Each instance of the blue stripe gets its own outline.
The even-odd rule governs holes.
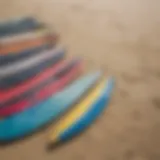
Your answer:
[[[65,141],[69,139],[78,134],[88,127],[100,114],[104,109],[108,103],[110,98],[111,94],[114,84],[114,82],[112,78],[107,82],[107,84],[104,90],[98,99],[92,106],[88,107],[89,109],[84,115],[69,128],[62,133],[59,137],[58,139],[61,141]]]

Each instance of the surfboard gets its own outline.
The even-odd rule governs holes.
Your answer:
[[[111,96],[112,91],[113,87],[113,78],[109,78],[108,80],[102,80],[86,97],[76,105],[74,107],[70,112],[63,117],[56,123],[54,128],[53,129],[49,138],[51,144],[56,144],[60,142],[66,141],[72,138],[80,133],[85,130],[88,126],[92,124],[95,119],[97,118],[107,105]]]
[[[43,26],[43,24],[39,22],[35,19],[31,17],[24,17],[22,18],[14,18],[10,20],[6,21],[0,22],[0,37],[2,37],[15,34],[29,31],[39,27]]]
[[[0,140],[3,141],[15,140],[16,139],[22,137],[31,133],[37,129],[52,121],[58,117],[67,110],[72,107],[72,105],[78,101],[91,87],[93,87],[98,80],[101,76],[101,72],[94,72],[77,80],[72,84],[65,88],[63,91],[59,92],[48,99],[47,100],[24,111],[9,117],[1,120],[0,123]]]
[[[1,78],[7,76],[11,74],[16,74],[16,73],[24,70],[28,68],[34,68],[35,65],[39,64],[44,61],[51,58],[54,55],[58,52],[58,53],[63,52],[64,49],[61,47],[57,47],[52,49],[51,49],[44,52],[40,52],[39,54],[35,55],[32,56],[21,61],[16,62],[11,65],[2,67],[0,69],[0,76]]]
[[[51,42],[56,40],[58,36],[54,33],[50,33],[52,34],[47,34],[45,35],[44,33],[44,36],[39,36],[35,37],[37,36],[33,37],[33,36],[25,40],[21,40],[10,43],[2,44],[0,44],[0,54],[3,55],[13,54],[17,52],[22,52],[22,51],[27,49],[30,48],[31,48],[40,44],[44,43],[44,41],[49,40],[47,41],[51,41]]]
[[[0,106],[2,106],[1,104],[10,100],[11,99],[13,99],[18,96],[21,96],[22,93],[24,93],[29,90],[32,89],[38,85],[46,81],[51,78],[62,69],[66,67],[67,67],[67,62],[61,61],[49,68],[37,75],[33,78],[23,82],[19,85],[8,90],[0,91],[0,98],[1,96],[0,102]]]
[[[52,80],[51,83],[49,79],[47,82],[49,82],[39,90],[36,91],[32,89],[32,93],[30,90],[28,93],[23,94],[23,98],[24,96],[23,100],[21,95],[21,100],[16,103],[11,104],[7,106],[0,108],[0,116],[4,117],[5,116],[9,116],[24,110],[25,109],[33,106],[45,100],[51,96],[52,95],[64,88],[64,87],[72,81],[81,73],[82,69],[82,63],[81,61],[77,62],[73,62],[76,64],[71,63],[65,68],[58,72],[57,73],[53,78],[53,80],[50,78]]]
[[[9,90],[8,92],[2,93],[0,95],[1,98],[0,103],[0,108],[2,108],[8,106],[10,107],[20,101],[24,99],[28,99],[32,97],[33,99],[33,94],[41,91],[42,92],[43,92],[43,88],[52,84],[60,78],[67,74],[75,68],[79,68],[81,67],[77,67],[82,63],[80,59],[74,59],[74,60],[66,62],[60,62],[54,67],[50,68],[43,73],[42,73],[34,78],[26,82],[26,81],[23,83],[21,85]]]
[[[21,72],[12,73],[9,75],[0,79],[0,87],[1,91],[4,90],[6,90],[10,88],[14,87],[19,84],[26,80],[27,80],[34,77],[35,76],[39,73],[51,66],[55,64],[59,61],[63,59],[65,56],[65,50],[61,48],[62,49],[58,48],[60,49],[56,48],[58,49],[47,51],[49,52],[42,52],[40,58],[41,56],[41,61],[39,58],[39,63],[33,63],[33,59],[31,59],[32,63],[32,65],[31,67],[28,63],[28,67],[25,67],[27,68],[20,71]],[[18,64],[20,68],[22,64],[23,65],[23,62],[20,66],[20,64],[22,61],[19,63]],[[39,55],[37,55],[36,54],[37,60]],[[44,54],[48,53],[47,54],[47,55]],[[25,66],[21,67],[23,68]],[[44,56],[45,58],[42,57]],[[27,61],[26,62],[27,64]],[[17,66],[17,63],[16,64]]]
[[[22,33],[10,36],[11,35],[7,36],[1,38],[0,36],[0,43],[1,47],[3,45],[7,45],[11,43],[17,43],[17,42],[29,40],[42,37],[45,35],[51,34],[50,33],[50,32],[48,28],[44,27],[45,28],[37,28],[37,29]]]
[[[7,101],[7,100],[28,90],[33,87],[34,87],[38,84],[39,84],[44,81],[48,79],[58,72],[59,72],[59,70],[65,67],[66,67],[69,62],[66,60],[62,60],[58,62],[57,63],[52,65],[52,66],[41,72],[32,78],[26,81],[23,81],[22,83],[15,87],[12,87],[11,89],[0,91],[0,97],[4,100],[0,100],[0,102]]]
[[[55,43],[54,40],[53,41],[54,43],[52,43],[49,41],[45,39],[43,44],[43,41],[42,43],[35,46],[27,49],[23,51],[13,53],[13,54],[8,53],[7,55],[0,55],[0,67],[2,66],[6,66],[11,64],[17,61],[19,61],[23,59],[31,56],[34,55],[38,54],[40,52],[44,51],[53,47],[54,47],[55,44],[56,44],[56,40],[55,39]]]

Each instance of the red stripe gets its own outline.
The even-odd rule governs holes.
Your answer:
[[[50,85],[47,86],[40,91],[36,94],[31,96],[30,99],[25,99],[17,103],[10,106],[6,106],[6,107],[0,109],[0,116],[5,117],[3,116],[8,116],[22,111],[27,108],[32,107],[34,105],[35,105],[48,98],[65,87],[65,86],[73,80],[79,75],[82,70],[82,62],[77,65],[77,66],[73,68],[67,73],[62,77],[56,81],[55,81]],[[34,98],[34,102],[33,100]]]
[[[8,100],[17,96],[27,91],[36,86],[38,85],[36,84],[39,84],[52,76],[53,76],[61,69],[66,66],[67,62],[62,61],[62,62],[57,63],[59,64],[54,65],[50,68],[34,77],[34,78],[27,81],[26,81],[18,86],[11,89],[7,91],[0,92],[0,96],[1,98],[0,103],[2,103],[8,101]]]

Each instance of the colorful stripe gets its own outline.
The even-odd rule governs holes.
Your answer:
[[[64,48],[60,47],[55,47],[57,48],[51,49],[48,51],[42,52],[37,55],[33,56],[23,60],[23,61],[13,63],[13,64],[6,67],[1,67],[0,70],[0,77],[4,77],[11,74],[16,74],[14,73],[19,72],[28,68],[31,68],[38,64],[39,64],[44,61],[51,58],[57,53],[59,53],[64,52]]]
[[[32,65],[31,67],[28,63],[23,69],[21,68],[20,70],[22,71],[11,73],[11,74],[0,79],[0,88],[1,90],[8,89],[19,84],[28,79],[35,76],[36,74],[40,73],[45,69],[46,69],[51,66],[52,66],[61,60],[65,57],[65,50],[59,48],[59,50],[55,49],[56,50],[50,50],[50,52],[44,52],[40,53],[42,54],[40,59],[36,56],[39,60],[39,63],[33,63],[33,60],[30,61],[32,61]],[[17,63],[20,64],[16,67],[23,65],[23,63]],[[46,57],[44,59],[43,54],[45,55],[47,53]],[[28,64],[28,68],[27,66]],[[31,65],[31,62],[30,63]]]
[[[14,73],[19,72],[28,68],[31,68],[38,64],[39,64],[44,61],[51,58],[57,53],[64,52],[64,48],[60,47],[56,47],[56,48],[48,50],[49,51],[42,52],[37,55],[27,58],[19,62],[20,61],[13,63],[13,64],[6,67],[5,66],[0,68],[0,77],[4,77],[11,74],[16,74]]]
[[[35,87],[27,92],[23,93],[16,98],[9,102],[6,103],[9,104],[4,107],[0,108],[0,116],[9,116],[17,113],[22,111],[27,108],[29,108],[45,100],[54,94],[55,94],[61,90],[69,83],[73,80],[81,73],[82,69],[82,61],[78,60],[80,61],[73,61],[65,66],[65,67],[60,69],[55,75],[51,77],[45,82],[44,83],[46,84],[40,84],[43,86],[40,88]],[[39,87],[39,85],[37,86]]]
[[[58,93],[47,100],[18,114],[9,117],[0,121],[0,140],[3,141],[7,141],[22,137],[32,132],[41,127],[47,123],[53,120],[59,116],[71,107],[75,103],[76,103],[78,99],[86,93],[97,81],[101,76],[101,72],[96,72],[83,77],[77,80],[72,84],[64,89],[63,91],[59,92]]]
[[[37,75],[33,78],[23,82],[17,86],[16,87],[12,87],[12,89],[8,90],[0,91],[0,97],[4,100],[0,101],[1,103],[7,101],[12,98],[16,98],[14,97],[19,96],[25,92],[31,89],[32,89],[39,84],[40,84],[46,80],[50,79],[52,77],[62,69],[66,67],[69,62],[63,60],[59,62],[46,70],[41,72],[41,73]]]
[[[8,76],[1,79],[0,80],[0,90],[2,91],[12,89],[10,88],[15,87],[19,85],[25,81],[31,79],[29,78],[33,78],[38,74],[39,74],[43,71],[59,62],[61,60],[65,58],[65,52],[64,52],[57,54],[53,57],[45,61],[40,64],[37,65],[32,68],[28,68],[28,69],[22,71],[15,74],[12,74]]]
[[[111,78],[107,81],[107,85],[106,82],[106,80],[104,80],[98,85],[96,87],[84,100],[75,106],[73,110],[66,115],[55,125],[53,133],[51,135],[50,139],[51,143],[56,143],[58,142],[67,140],[71,138],[81,132],[93,122],[106,106],[106,102],[108,102],[113,86],[113,79]]]
[[[73,68],[82,62],[81,61],[80,59],[74,59],[74,60],[66,62],[60,62],[56,65],[51,68],[50,68],[49,72],[48,70],[46,71],[42,74],[36,76],[32,79],[30,79],[28,83],[28,80],[21,84],[16,87],[13,88],[8,91],[4,92],[6,93],[1,92],[0,95],[0,96],[2,100],[0,102],[0,108],[2,107],[6,107],[7,105],[11,106],[10,105],[15,103],[20,100],[27,97],[28,94],[29,96],[32,92],[36,92],[41,89],[47,85],[51,83],[56,79],[60,78],[61,77],[71,70]]]
[[[52,38],[52,42],[54,43],[49,42],[51,41],[46,40],[46,39],[41,41],[38,45],[34,46],[35,47],[27,48],[26,50],[19,52],[14,53],[12,54],[8,53],[7,55],[0,55],[0,67],[5,66],[11,65],[12,64],[25,58],[30,58],[28,57],[35,55],[40,53],[38,52],[42,52],[48,49],[49,49],[56,44],[57,40],[55,37],[53,40]]]

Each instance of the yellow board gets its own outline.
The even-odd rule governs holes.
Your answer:
[[[59,142],[59,135],[62,133],[69,127],[78,119],[84,114],[95,101],[101,94],[106,84],[106,80],[107,79],[103,80],[89,93],[89,95],[84,98],[80,103],[75,106],[74,107],[70,112],[60,119],[60,121],[58,121],[53,130],[51,133],[50,140],[51,142],[56,143],[58,140]]]

